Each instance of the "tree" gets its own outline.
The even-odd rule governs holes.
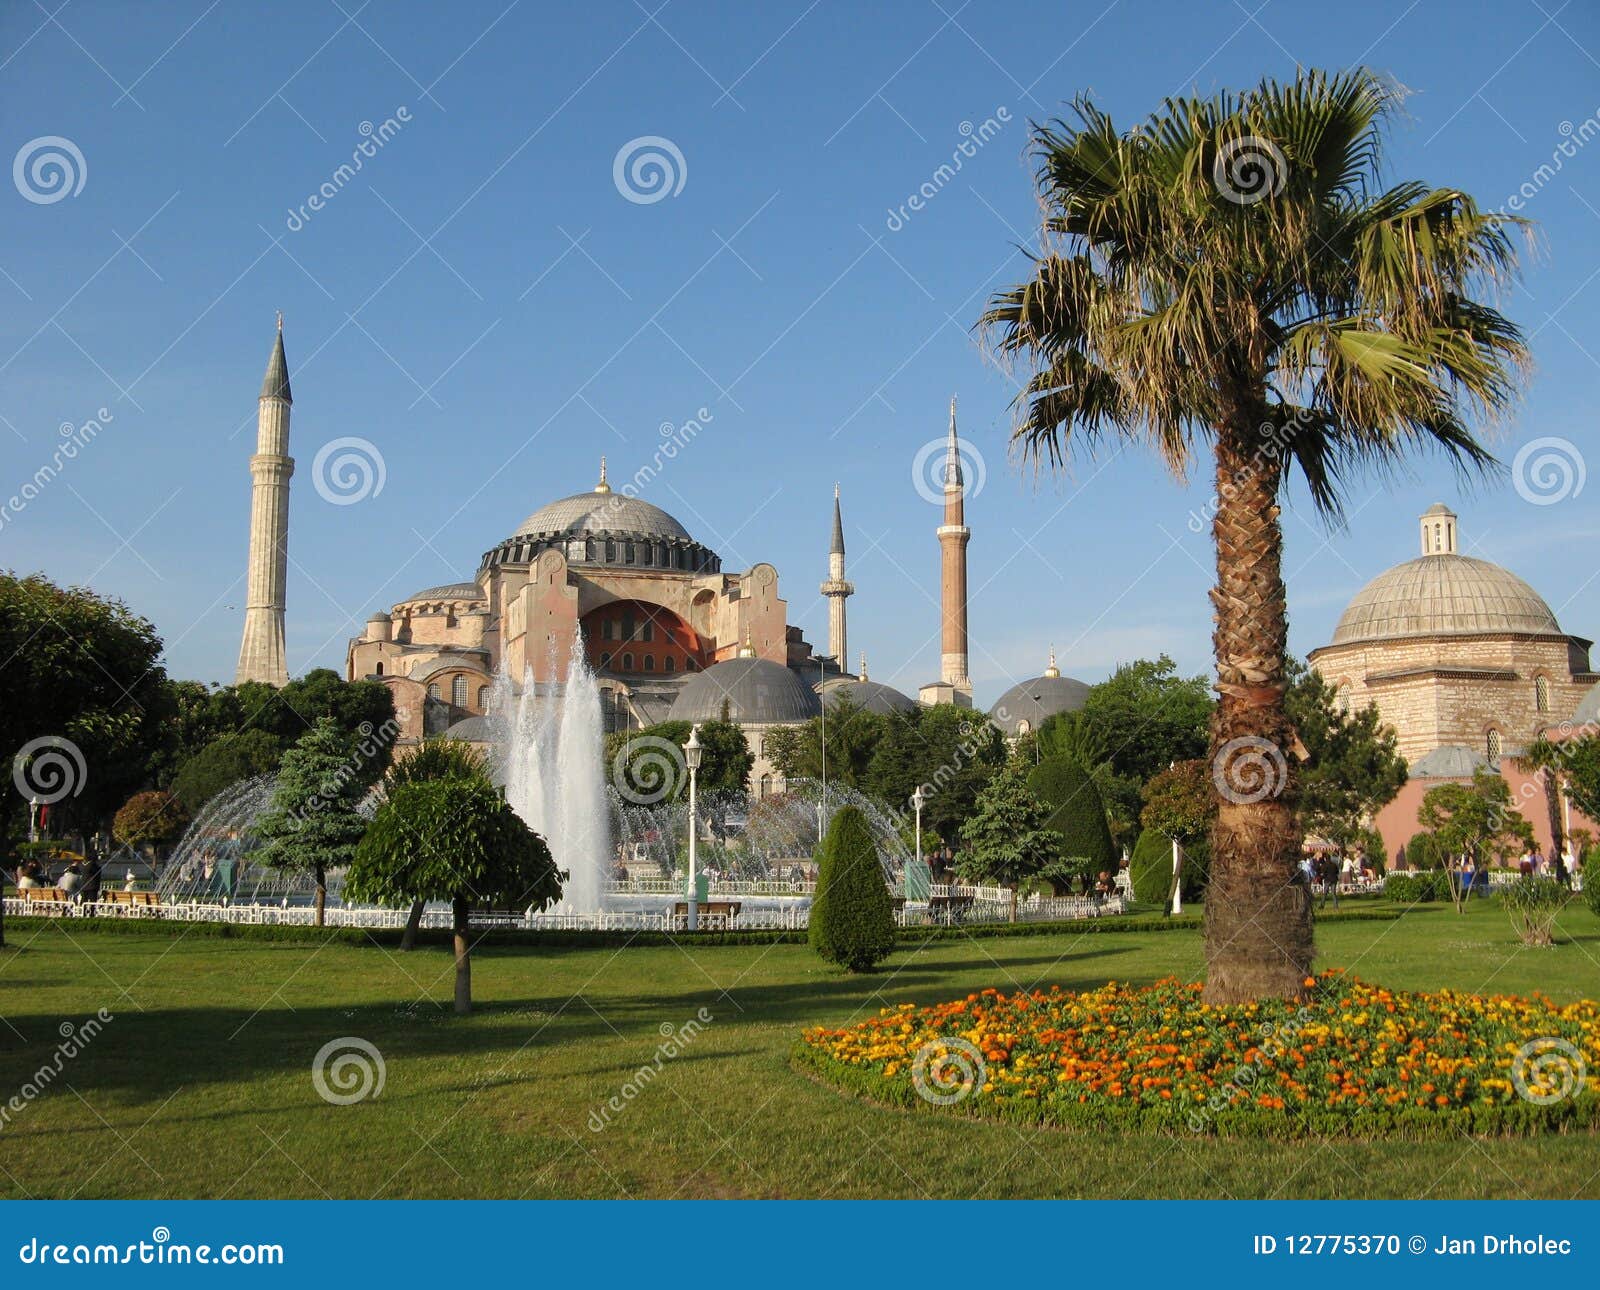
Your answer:
[[[4,701],[0,703],[0,757],[7,768],[26,750],[20,774],[49,804],[52,831],[67,823],[91,831],[148,780],[148,764],[162,741],[168,701],[165,675],[159,663],[163,644],[153,625],[117,600],[81,587],[62,588],[41,575],[0,574],[0,657],[6,660]],[[26,823],[30,793],[7,793],[2,810]]]
[[[328,717],[322,718],[284,754],[271,804],[256,822],[256,832],[263,844],[255,859],[276,869],[311,874],[315,885],[314,926],[324,924],[327,871],[348,865],[368,824],[357,809],[372,782],[370,767],[363,768],[355,743]]]
[[[1099,793],[1088,771],[1079,763],[1066,757],[1051,757],[1029,770],[1026,782],[1031,793],[1047,807],[1046,828],[1056,836],[1059,865],[1051,881],[1058,889],[1076,878],[1084,881],[1086,889],[1096,873],[1117,870],[1117,857]]]
[[[447,901],[451,904],[455,969],[454,1009],[459,1015],[471,1012],[471,969],[468,933],[470,907],[475,901],[502,908],[541,910],[560,899],[564,875],[556,869],[545,841],[522,821],[488,781],[481,777],[453,777],[403,784],[383,802],[359,845],[346,880],[346,891],[356,898],[394,907],[419,899]]]
[[[1513,763],[1525,773],[1538,775],[1545,788],[1547,814],[1554,852],[1560,866],[1564,837],[1563,816],[1560,800],[1563,791],[1570,802],[1591,819],[1600,818],[1600,736],[1590,735],[1558,742],[1540,734]],[[1571,849],[1575,858],[1580,858],[1579,850],[1575,844]],[[1572,875],[1564,875],[1569,883]]]
[[[486,754],[472,744],[453,738],[426,738],[407,755],[392,761],[383,777],[382,786],[385,797],[391,796],[400,788],[409,784],[456,779],[480,779],[489,783],[490,768]],[[412,901],[400,946],[402,953],[413,950],[427,901],[419,898]]]
[[[1399,754],[1395,731],[1382,723],[1374,704],[1346,713],[1339,706],[1337,688],[1318,673],[1291,659],[1288,663],[1289,688],[1285,697],[1285,707],[1305,754],[1298,767],[1300,786],[1299,811],[1303,829],[1327,839],[1343,849],[1367,838],[1369,820],[1400,791],[1407,779],[1406,761]]]
[[[1391,465],[1417,446],[1437,447],[1466,470],[1492,462],[1468,426],[1473,416],[1504,414],[1529,355],[1518,328],[1476,295],[1516,272],[1512,217],[1483,212],[1466,192],[1411,182],[1381,187],[1381,130],[1398,106],[1399,89],[1362,68],[1343,74],[1302,71],[1287,85],[1269,79],[1245,93],[1168,99],[1151,119],[1125,132],[1087,98],[1076,101],[1076,119],[1033,127],[1045,246],[1028,281],[995,294],[981,320],[1001,358],[1028,366],[1015,435],[1026,457],[1058,467],[1068,453],[1106,441],[1147,444],[1181,477],[1205,457],[1214,473],[1216,710],[1211,723],[1210,753],[1220,779],[1235,787],[1219,804],[1206,909],[1206,1001],[1216,1004],[1302,994],[1313,955],[1310,898],[1293,876],[1301,844],[1291,722],[1285,707],[1287,614],[1278,505],[1296,471],[1317,510],[1335,522],[1353,470]]]
[[[178,838],[190,822],[190,817],[182,802],[170,793],[154,790],[135,794],[118,810],[113,823],[113,836],[119,842],[132,847],[159,846]]]
[[[1140,818],[1143,828],[1157,832],[1168,838],[1188,842],[1208,835],[1216,817],[1217,793],[1211,777],[1209,763],[1199,758],[1176,763],[1150,780],[1144,788],[1144,804]]]
[[[604,739],[605,770],[623,796],[639,801],[678,801],[687,799],[688,777],[681,751],[693,727],[689,721],[674,720],[654,724],[637,731],[613,732]],[[719,719],[699,723],[702,760],[697,779],[699,793],[711,796],[746,791],[754,758],[742,729],[732,721]],[[676,745],[679,751],[672,766],[663,766],[659,757],[661,739]]]
[[[946,703],[883,718],[883,733],[867,770],[867,792],[903,815],[908,809],[911,795],[920,783],[927,798],[923,813],[923,830],[951,848],[959,840],[961,826],[975,809],[978,796],[1005,761],[1005,743],[998,729],[982,714]]]
[[[835,695],[828,704],[826,717],[816,717],[798,725],[774,729],[766,737],[766,754],[784,777],[823,779],[823,751],[826,744],[826,777],[830,783],[866,789],[870,764],[888,719],[855,703],[848,695]]]
[[[196,815],[213,796],[239,781],[276,770],[282,756],[282,747],[275,735],[261,729],[248,729],[220,736],[184,762],[171,782],[171,790],[191,815]]]
[[[1028,775],[1031,768],[1015,760],[999,770],[979,794],[974,809],[960,831],[963,848],[956,870],[961,877],[976,883],[991,883],[1011,889],[1014,919],[1017,887],[1041,873],[1062,857],[1062,835],[1048,825],[1052,810],[1029,788]]]
[[[871,831],[861,810],[849,805],[834,814],[824,839],[817,888],[810,910],[808,934],[810,945],[824,961],[837,964],[852,972],[868,972],[892,951],[896,939],[892,904]]]
[[[1533,844],[1533,827],[1514,809],[1508,784],[1497,772],[1478,770],[1469,784],[1448,782],[1427,791],[1418,812],[1418,822],[1433,835],[1435,845],[1448,858],[1467,856],[1475,866],[1490,858],[1504,862]],[[1452,891],[1458,911],[1464,908],[1465,893],[1454,863],[1448,863]]]

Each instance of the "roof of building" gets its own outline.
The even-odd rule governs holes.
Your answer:
[[[692,541],[691,535],[676,519],[652,504],[626,494],[613,492],[607,480],[606,460],[602,456],[598,483],[593,490],[564,497],[542,506],[526,517],[514,531],[518,535],[558,534],[578,536],[605,533],[628,533]]]
[[[282,320],[280,314],[278,322],[278,330],[265,374],[260,398],[277,398],[292,403],[292,398],[282,337]]]
[[[1051,716],[1083,708],[1090,686],[1075,678],[1047,674],[1015,685],[1003,693],[991,710],[991,717],[1007,735],[1022,733],[1021,723],[1028,722],[1027,729],[1035,730]]]
[[[485,600],[484,592],[475,580],[440,585],[423,589],[403,598],[399,603],[428,600]]]
[[[1457,554],[1424,555],[1397,565],[1370,581],[1348,604],[1334,631],[1331,644],[1412,637],[1510,633],[1520,635],[1562,635],[1561,629],[1551,608],[1527,582],[1507,569],[1487,561]]]
[[[853,704],[870,712],[884,715],[915,710],[919,707],[916,701],[890,686],[877,682],[846,677],[833,679],[818,687],[823,703],[831,708],[845,697]]]
[[[789,668],[774,661],[752,657],[741,657],[723,661],[685,680],[671,708],[672,720],[704,721],[721,719],[725,703],[731,720],[748,724],[778,724],[802,722],[821,714],[821,702],[814,690]]]
[[[1489,762],[1485,756],[1467,747],[1455,745],[1445,745],[1435,749],[1413,762],[1409,768],[1409,776],[1414,779],[1447,778],[1451,779],[1470,778],[1475,772],[1489,767]]]
[[[829,554],[845,554],[845,546],[840,505],[840,492],[839,487],[836,483],[834,494],[831,540]]]
[[[492,719],[486,716],[476,715],[467,717],[450,725],[444,732],[445,737],[485,744],[493,742],[494,730]]]

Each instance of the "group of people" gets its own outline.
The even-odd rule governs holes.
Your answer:
[[[98,856],[94,848],[89,845],[84,856],[71,859],[59,875],[52,877],[49,866],[40,860],[32,858],[21,861],[14,874],[2,875],[12,880],[18,891],[33,889],[57,889],[69,895],[75,903],[91,904],[100,901],[105,878],[105,863]],[[133,891],[136,883],[135,873],[130,869],[125,877],[124,890]]]

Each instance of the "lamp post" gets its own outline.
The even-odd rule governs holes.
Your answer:
[[[684,749],[685,762],[689,775],[689,843],[688,864],[687,931],[694,932],[698,927],[697,848],[697,773],[703,757],[703,749],[698,736],[699,728],[698,722],[692,728]]]
[[[41,803],[37,796],[32,796],[29,801],[30,814],[29,841],[36,844],[39,840],[38,816]]]
[[[922,851],[922,836],[921,815],[926,799],[923,786],[919,783],[916,787],[910,799],[915,815],[915,852],[919,870],[923,860]]]

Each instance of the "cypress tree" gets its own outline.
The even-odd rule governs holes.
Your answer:
[[[862,812],[856,807],[844,807],[834,816],[824,841],[817,890],[810,910],[809,942],[821,958],[853,972],[867,972],[890,953],[894,946],[895,932],[892,903],[870,829]]]

